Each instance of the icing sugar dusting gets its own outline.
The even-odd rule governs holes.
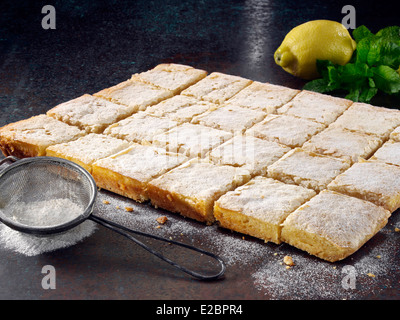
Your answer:
[[[0,233],[1,245],[5,248],[27,256],[35,256],[47,252],[55,251],[55,250],[71,246],[79,242],[93,234],[97,227],[95,223],[87,220],[67,232],[49,236],[41,237],[23,233],[14,230],[0,223]]]
[[[372,245],[368,245],[345,260],[335,263],[330,263],[313,257],[304,252],[285,244],[278,245],[266,242],[220,228],[216,225],[208,226],[169,212],[155,209],[147,204],[139,204],[106,192],[101,192],[98,199],[96,214],[121,224],[130,228],[191,244],[212,252],[220,256],[227,265],[227,271],[239,269],[244,276],[250,278],[253,288],[259,293],[261,298],[280,299],[354,299],[360,296],[367,296],[374,297],[384,293],[386,288],[392,286],[393,279],[392,274],[399,274],[400,267],[396,261],[399,253],[393,252],[400,233],[394,232],[394,228],[400,226],[400,217],[392,221],[377,235],[378,239]],[[283,258],[288,255],[292,257],[295,265],[288,268],[283,262]],[[162,226],[155,220],[164,214],[169,219]],[[125,210],[126,205],[133,207],[132,213]],[[103,203],[104,199],[108,204]]]

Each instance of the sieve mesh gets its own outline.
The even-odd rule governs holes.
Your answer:
[[[21,160],[4,170],[0,176],[0,218],[4,223],[22,228],[54,228],[63,226],[74,220],[87,218],[96,194],[95,185],[87,172],[72,162],[50,157],[38,157]]]
[[[66,231],[78,225],[88,218],[126,237],[156,256],[184,272],[202,280],[215,280],[224,274],[226,268],[224,262],[217,256],[201,249],[183,243],[134,230],[125,227],[91,214],[97,194],[96,184],[91,176],[85,169],[70,161],[59,158],[49,157],[37,157],[20,160],[0,172],[0,221],[13,229],[38,236],[45,236]],[[220,266],[220,270],[214,274],[203,274],[185,267],[164,256],[159,252],[132,236],[132,233],[153,239],[177,245],[209,256],[216,260]]]

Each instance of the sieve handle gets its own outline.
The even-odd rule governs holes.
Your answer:
[[[1,160],[0,161],[0,166],[4,163],[9,162],[13,163],[19,160],[20,160],[20,159],[14,156],[9,156]]]
[[[130,229],[105,219],[99,217],[92,214],[88,218],[95,222],[96,222],[128,238],[133,241],[140,246],[151,253],[182,271],[198,279],[203,280],[215,280],[221,277],[224,273],[226,269],[225,263],[221,258],[214,254],[193,246],[172,240],[164,238],[154,235],[135,230]],[[174,244],[206,255],[216,260],[219,264],[221,268],[219,272],[215,274],[211,275],[207,275],[201,274],[195,271],[188,269],[184,267],[164,256],[159,252],[153,249],[140,241],[128,233],[133,233],[150,238],[161,241]]]

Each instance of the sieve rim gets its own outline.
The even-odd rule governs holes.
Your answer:
[[[0,221],[14,230],[34,235],[47,235],[59,233],[66,231],[78,225],[88,218],[92,214],[97,194],[97,186],[91,174],[86,169],[74,162],[66,159],[48,156],[36,157],[26,158],[18,160],[4,169],[0,171],[0,181],[4,175],[17,168],[32,163],[52,163],[58,165],[62,165],[65,167],[72,167],[80,174],[88,180],[90,188],[90,200],[85,210],[83,210],[81,215],[67,222],[57,225],[44,227],[42,226],[28,226],[9,219],[0,214]]]

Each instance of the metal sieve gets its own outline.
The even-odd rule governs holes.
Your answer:
[[[95,181],[88,171],[71,161],[53,157],[36,157],[21,159],[11,156],[0,161],[0,165],[7,162],[13,163],[0,172],[0,221],[12,229],[37,236],[47,236],[67,231],[88,219],[93,221],[126,237],[151,253],[182,271],[200,280],[213,280],[222,276],[226,269],[225,264],[221,258],[212,253],[190,245],[128,228],[93,214],[94,206],[97,195],[97,187]],[[208,256],[216,260],[220,266],[220,271],[210,275],[191,270],[171,260],[158,251],[152,248],[135,238],[131,234],[135,234],[176,245]]]

